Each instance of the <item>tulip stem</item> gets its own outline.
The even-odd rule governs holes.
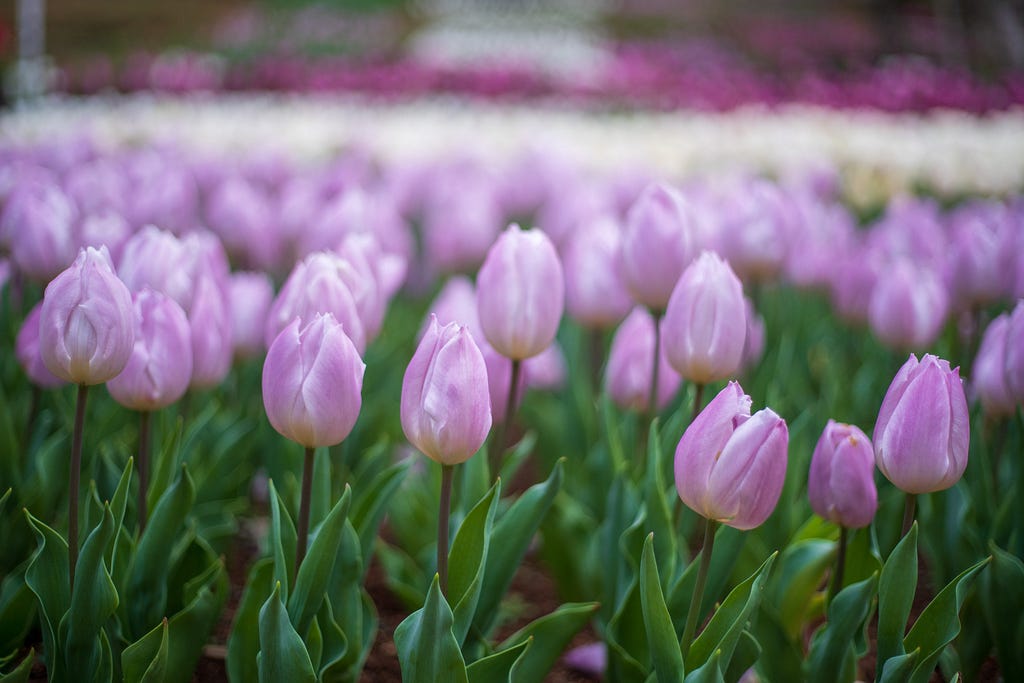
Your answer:
[[[308,446],[305,450],[304,468],[301,489],[301,495],[297,534],[295,572],[296,578],[302,562],[305,556],[308,542],[311,492],[315,449]]]
[[[694,401],[691,415],[690,424],[692,424],[700,412],[702,408],[703,394],[705,386],[703,383],[696,383],[695,388]]]
[[[441,590],[443,595],[447,598],[449,535],[449,520],[454,466],[442,464],[442,475],[438,527],[437,560],[437,565]]]
[[[68,510],[69,528],[68,536],[69,556],[69,584],[72,591],[74,587],[75,573],[79,550],[78,535],[79,490],[80,486],[82,446],[84,425],[88,386],[81,383],[78,387],[69,477],[69,506]]]
[[[840,526],[836,565],[832,580],[830,600],[834,598],[842,588],[843,578],[846,558],[848,537],[848,529],[844,526]]]
[[[140,414],[138,454],[138,465],[139,485],[137,503],[137,514],[140,536],[145,529],[148,515],[147,497],[149,482],[150,434],[151,412],[143,410]]]
[[[684,658],[688,655],[695,634],[701,606],[703,600],[712,554],[715,535],[718,525],[715,520],[706,520],[703,546],[701,552],[700,563],[693,594],[689,608],[681,641],[682,654]]]
[[[651,310],[654,323],[654,348],[651,372],[651,379],[649,388],[648,399],[646,405],[648,417],[648,426],[657,415],[658,410],[657,405],[660,363],[661,345],[660,322],[663,316],[661,311]]]
[[[917,494],[907,493],[906,497],[904,513],[902,525],[902,530],[901,537],[906,536],[914,522]]]
[[[517,399],[517,389],[521,372],[522,361],[518,359],[512,359],[512,364],[508,398],[503,422],[497,426],[494,432],[493,447],[489,451],[489,463],[492,482],[499,477],[505,451],[508,430],[512,419],[515,413],[515,407]]]

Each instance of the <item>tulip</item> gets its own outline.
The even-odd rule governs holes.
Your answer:
[[[762,281],[774,278],[782,268],[787,256],[784,212],[786,198],[774,183],[761,179],[739,181],[726,198],[720,201],[719,206],[724,234],[720,235],[718,242],[723,254],[737,271],[743,275],[744,281]]]
[[[746,332],[741,366],[745,371],[754,368],[763,356],[765,347],[765,322],[762,316],[758,314],[752,302],[749,297],[744,297],[747,322]]]
[[[1010,388],[1007,368],[1010,316],[1004,313],[993,320],[985,330],[973,367],[973,389],[979,399],[986,414],[993,417],[1002,417],[1012,415],[1016,407],[1017,402]],[[1017,337],[1016,343],[1021,343]]]
[[[65,381],[56,376],[48,370],[43,361],[40,351],[39,337],[40,333],[40,318],[42,301],[33,307],[24,320],[15,340],[15,355],[31,382],[38,387],[45,389],[51,389],[64,385]]]
[[[477,344],[484,358],[487,371],[489,393],[492,418],[495,425],[503,425],[518,408],[521,402],[526,384],[526,372],[517,372],[515,388],[511,386],[514,362],[499,353],[484,342]]]
[[[125,245],[132,233],[131,226],[120,213],[108,209],[98,212],[84,215],[78,225],[80,246],[106,246],[110,252],[112,259],[115,263],[119,261]]]
[[[650,388],[655,340],[654,320],[650,313],[642,307],[637,307],[618,328],[612,341],[605,372],[605,388],[612,400],[621,408],[626,410],[649,411]],[[676,393],[682,379],[668,363],[662,350],[659,356],[658,388],[656,394],[657,408],[664,408]]]
[[[382,275],[376,268],[377,260],[382,254],[373,237],[366,234],[359,233],[346,236],[336,252],[348,266],[339,271],[353,295],[358,313],[367,341],[372,341],[378,334],[382,326],[389,298],[383,289]]]
[[[813,452],[808,479],[808,494],[812,510],[820,516],[844,528],[861,528],[870,524],[877,508],[877,491],[873,480],[875,462],[872,443],[858,427],[829,420]]]
[[[440,194],[435,193],[428,204],[423,222],[424,248],[427,260],[435,270],[442,272],[465,272],[474,270],[480,265],[502,228],[502,214],[493,190],[488,183],[471,180],[458,186],[453,185]]]
[[[18,270],[33,280],[44,282],[58,274],[74,260],[76,244],[74,238],[75,207],[55,183],[37,181],[18,186],[5,203],[0,222],[0,230],[10,243],[11,257]]]
[[[192,306],[188,316],[192,338],[193,365],[190,388],[207,388],[219,385],[230,371],[233,354],[232,327],[231,313],[228,309],[227,293],[212,275],[204,274],[197,278]]]
[[[1024,300],[1019,300],[1011,314],[1007,334],[1007,344],[1005,366],[1005,370],[1007,385],[1017,403],[1024,403]]]
[[[919,266],[906,259],[899,259],[887,268],[872,291],[868,311],[868,318],[872,329],[882,342],[889,346],[900,349],[925,348],[934,341],[940,332],[948,311],[948,297],[945,289],[938,277],[930,268]]]
[[[491,426],[490,401],[487,388],[487,370],[481,353],[468,329],[452,322],[441,328],[433,316],[430,325],[408,366],[403,381],[400,411],[403,430],[410,442],[428,457],[442,464],[441,505],[439,515],[437,558],[442,590],[447,591],[448,524],[453,466],[468,460],[483,445]]]
[[[208,225],[220,238],[233,257],[254,268],[272,268],[277,264],[281,250],[280,235],[274,223],[273,208],[267,193],[261,191],[243,177],[230,177],[217,185],[209,198],[206,212]]]
[[[682,377],[700,385],[728,378],[738,372],[742,361],[747,327],[747,316],[741,283],[726,261],[713,252],[705,251],[686,269],[672,293],[665,316],[663,326],[665,351],[668,361]]]
[[[466,276],[454,276],[447,280],[427,310],[435,316],[439,324],[445,325],[451,322],[456,322],[469,328],[479,346],[483,339],[478,317],[476,299],[476,292],[473,284]],[[421,331],[420,338],[430,326],[430,316],[428,315]]]
[[[621,229],[612,217],[604,216],[582,226],[567,245],[564,258],[566,307],[569,314],[585,326],[599,328],[611,327],[625,317],[634,305],[622,277],[621,250]]]
[[[265,350],[264,335],[264,328],[274,294],[272,284],[265,273],[255,272],[241,272],[230,275],[228,296],[231,319],[232,342],[235,356],[243,358],[253,357]]]
[[[622,236],[622,273],[626,285],[636,301],[655,312],[663,311],[681,274],[693,257],[693,243],[694,219],[683,197],[675,190],[664,184],[655,184],[647,187],[629,210],[625,230]]]
[[[565,355],[560,346],[556,341],[541,353],[523,362],[523,376],[527,386],[540,390],[554,391],[564,387],[567,371]]]

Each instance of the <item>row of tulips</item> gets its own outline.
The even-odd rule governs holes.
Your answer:
[[[603,666],[614,680],[737,678],[753,665],[766,678],[853,680],[860,648],[855,638],[879,603],[878,671],[894,680],[925,680],[941,659],[945,671],[972,672],[993,647],[1007,676],[1020,665],[998,616],[956,648],[946,647],[960,631],[957,616],[988,554],[994,567],[978,595],[999,596],[1019,583],[1013,500],[977,495],[1019,481],[1019,458],[997,458],[1021,438],[1016,425],[979,459],[989,469],[958,485],[968,463],[969,412],[958,374],[936,356],[911,357],[894,378],[875,422],[874,447],[853,427],[829,423],[815,448],[793,462],[790,430],[806,437],[820,411],[783,421],[781,405],[823,402],[832,418],[844,401],[820,388],[857,383],[841,374],[870,355],[866,398],[846,410],[866,425],[894,356],[842,344],[846,332],[821,311],[828,344],[782,334],[791,299],[820,307],[820,297],[779,283],[810,263],[826,278],[829,252],[850,242],[931,271],[957,312],[978,321],[1017,294],[1016,264],[1004,265],[1019,209],[1010,204],[964,205],[983,219],[881,220],[864,234],[851,221],[787,223],[788,199],[844,215],[833,198],[757,180],[743,186],[761,201],[741,220],[715,219],[713,204],[698,205],[704,189],[651,185],[608,213],[584,211],[568,221],[568,234],[510,227],[484,247],[475,283],[452,277],[439,294],[417,351],[409,347],[421,312],[395,296],[407,272],[432,289],[417,258],[401,211],[391,206],[392,221],[342,222],[330,251],[313,250],[294,267],[275,299],[264,275],[262,311],[243,295],[232,307],[228,256],[212,233],[194,232],[205,188],[193,187],[192,214],[174,200],[162,206],[184,237],[150,227],[133,230],[135,197],[109,190],[107,211],[127,226],[127,240],[87,248],[48,284],[40,306],[22,324],[17,354],[27,367],[79,386],[73,422],[65,542],[56,505],[35,505],[40,463],[57,453],[62,430],[36,416],[4,453],[4,472],[17,500],[33,514],[12,536],[33,530],[37,550],[7,560],[3,615],[36,603],[46,663],[53,680],[181,680],[189,675],[225,598],[221,518],[210,512],[251,480],[254,462],[232,462],[227,450],[202,462],[216,444],[245,442],[245,435],[219,432],[210,413],[245,424],[245,364],[231,374],[234,330],[251,329],[270,347],[262,368],[263,407],[273,428],[305,449],[305,458],[262,456],[272,478],[267,556],[252,568],[227,646],[232,680],[337,680],[357,677],[374,640],[376,612],[361,584],[375,556],[395,593],[416,610],[394,634],[406,680],[540,680],[578,629],[592,619],[604,643]],[[60,183],[77,168],[40,168],[38,156],[5,197],[4,232],[17,273],[5,288],[12,323],[35,293],[23,246],[55,226],[74,236],[83,203]],[[106,382],[115,401],[147,415],[190,395],[213,400],[196,414],[188,405],[150,463],[146,416],[125,436],[102,436],[86,466],[95,483],[83,507],[78,501],[88,386]],[[499,639],[502,598],[539,530],[542,555],[568,599],[582,599]],[[982,366],[1003,395],[994,422],[1021,403],[1021,306],[1010,315],[995,318],[982,342],[975,388],[986,405]],[[934,581],[947,583],[906,633],[918,570],[914,496],[954,488],[955,493],[922,499],[925,546]],[[401,435],[442,467],[413,474],[369,444]],[[703,409],[703,388],[740,376],[750,375],[771,408],[756,412],[739,384],[730,383]],[[549,476],[517,496],[502,496],[504,484],[531,465]],[[612,339],[601,398],[590,367],[601,368],[605,329],[636,307]],[[967,234],[949,262],[918,236]],[[892,323],[921,327],[913,285]],[[889,529],[897,489],[906,492],[902,540]],[[812,387],[800,388],[796,343],[805,345]],[[701,559],[691,561],[686,540],[704,517]],[[799,515],[804,480],[812,508],[841,528]],[[562,386],[553,407],[541,393],[524,402],[525,387]],[[937,330],[893,343],[921,349],[937,343]],[[963,362],[973,357],[954,332],[947,349]],[[986,290],[960,272],[984,279],[995,262],[1000,277]],[[874,490],[873,462],[896,488]],[[32,620],[8,618],[19,644]],[[248,442],[255,452],[272,444],[265,431]],[[938,550],[947,544],[968,550],[947,561]],[[72,219],[54,222],[52,205],[63,203]],[[277,184],[268,182],[250,196],[273,197]],[[437,543],[424,535],[424,523],[437,522]],[[994,248],[973,249],[980,237],[992,237]],[[580,293],[590,314],[572,313]],[[831,589],[817,590],[833,564]],[[31,656],[12,675],[27,678]],[[849,356],[834,368],[827,353]],[[248,327],[229,318],[246,310]],[[674,468],[661,453],[675,446]],[[681,405],[681,380],[693,405]],[[820,615],[828,620],[807,640]],[[519,421],[534,428],[520,439]],[[254,242],[274,233],[245,233]]]

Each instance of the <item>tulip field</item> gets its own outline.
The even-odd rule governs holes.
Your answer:
[[[64,92],[0,117],[0,683],[534,682],[1024,682],[1024,115],[1018,78],[997,86],[963,78],[956,92],[936,86],[939,70],[895,68],[850,77],[859,84],[911,79],[888,99],[877,89],[757,81],[694,105],[693,75],[624,52],[591,90],[545,81],[542,102],[530,83],[506,78],[501,88],[408,65],[391,66],[388,97],[366,96],[376,70],[349,74],[359,87],[318,87],[317,67],[227,71],[221,81],[151,92],[145,80],[114,94],[106,82],[71,73]],[[302,82],[270,96],[260,78],[288,73]],[[653,74],[641,96],[625,85],[640,73]]]

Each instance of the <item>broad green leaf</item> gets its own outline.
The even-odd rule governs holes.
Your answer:
[[[301,638],[292,626],[282,601],[280,584],[275,584],[275,589],[260,611],[259,620],[259,633],[260,649],[257,658],[259,683],[279,683],[284,680],[293,683],[315,683],[316,677],[308,654]]]
[[[917,585],[917,572],[918,556],[917,543],[918,529],[916,521],[903,539],[896,545],[883,567],[879,580],[878,597],[877,667],[881,671],[889,658],[905,654],[904,643],[907,622]]]
[[[410,459],[392,465],[374,477],[370,486],[358,490],[359,495],[354,495],[350,516],[353,526],[359,534],[361,557],[370,557],[379,526],[393,495],[397,492],[403,481],[408,470]]]
[[[121,572],[121,567],[115,567],[118,556],[118,551],[122,536],[130,536],[130,532],[124,527],[124,521],[133,473],[133,458],[129,457],[122,472],[120,479],[110,502],[110,508],[113,516],[116,533],[114,541],[107,550],[106,560],[112,576],[116,579]]]
[[[703,665],[686,676],[685,683],[724,683],[724,679],[720,665],[720,661],[721,651],[715,650]]]
[[[360,555],[360,540],[352,524],[346,520],[333,571],[329,584],[327,600],[330,604],[329,622],[321,619],[321,629],[326,640],[325,647],[329,649],[328,660],[335,662],[329,670],[357,674],[361,664],[367,615],[363,603],[362,576],[362,559]],[[342,643],[332,639],[336,635],[330,631],[332,621],[343,634],[344,652],[340,650]]]
[[[237,609],[228,639],[227,656],[227,670],[229,679],[234,683],[256,683],[258,679],[255,654],[259,651],[259,609],[270,594],[273,574],[273,564],[271,559],[266,558],[256,562],[250,571]]]
[[[486,569],[486,561],[497,501],[500,495],[500,479],[491,488],[485,497],[470,511],[457,532],[449,553],[449,594],[453,607],[454,622],[453,631],[460,645],[465,639],[473,620]]]
[[[995,645],[1003,679],[1009,681],[1024,680],[1024,648],[1020,647],[1024,640],[1024,621],[1021,617],[1024,612],[1024,562],[1014,555],[1000,548],[990,541],[989,548],[993,558],[990,568],[982,575],[980,597],[989,633]]]
[[[684,675],[683,660],[678,639],[666,606],[654,551],[654,533],[650,533],[645,542],[640,567],[640,593],[645,629],[651,650],[651,657],[660,683],[673,683],[682,679]]]
[[[134,643],[128,646],[122,653],[122,669],[125,683],[162,683],[167,680],[165,676],[168,657],[168,620],[165,618],[160,625]]]
[[[762,652],[762,648],[754,636],[748,631],[743,631],[734,651],[732,659],[723,675],[726,683],[737,683],[746,672],[758,662]]]
[[[663,462],[664,458],[659,435],[659,421],[656,417],[650,424],[648,439],[647,472],[644,494],[647,520],[646,529],[655,534],[654,552],[663,582],[663,588],[667,587],[669,582],[675,575],[679,553],[676,541],[677,532],[673,519],[673,506],[677,499],[674,487],[667,487],[663,475],[665,467]]]
[[[269,538],[270,550],[273,561],[273,581],[281,585],[282,600],[288,600],[290,584],[294,573],[294,564],[296,555],[297,539],[296,530],[285,504],[273,481],[269,481],[269,497],[271,509],[271,521]]]
[[[331,683],[352,680],[355,676],[347,676],[348,670],[343,661],[350,649],[346,635],[336,621],[332,612],[330,599],[323,601],[316,620],[322,642],[318,674],[320,683]]]
[[[186,584],[184,592],[186,600],[184,608],[173,615],[169,621],[169,654],[165,677],[166,683],[188,683],[191,679],[204,647],[216,625],[229,593],[229,582],[223,559],[218,557],[206,570]]]
[[[870,526],[856,530],[850,530],[849,535],[844,573],[844,586],[861,581],[876,573],[880,573],[883,565]]]
[[[440,590],[438,577],[435,573],[423,607],[409,616],[396,628],[394,639],[400,661],[403,681],[407,683],[467,683],[468,679],[465,663],[457,640],[452,630],[454,619],[452,612]]]
[[[607,675],[609,679],[628,683],[647,680],[649,671],[650,647],[644,628],[643,610],[640,597],[639,582],[635,577],[605,629],[605,639],[607,647]]]
[[[714,654],[718,655],[720,668],[728,668],[734,650],[743,632],[759,606],[773,564],[778,554],[773,552],[756,572],[730,592],[726,599],[716,611],[707,625],[693,643],[686,659],[687,670],[694,670],[698,668]]]
[[[909,680],[920,656],[920,650],[915,650],[909,653],[893,657],[886,661],[878,678],[879,683],[904,683]]]
[[[513,683],[515,673],[514,669],[532,643],[532,639],[529,638],[505,650],[499,651],[475,661],[467,667],[468,683]]]
[[[852,683],[856,672],[853,645],[856,634],[862,627],[870,615],[878,580],[875,575],[868,579],[848,586],[837,594],[828,607],[828,621],[813,642],[808,663],[808,681],[816,683]],[[850,662],[855,666],[850,671]]]
[[[69,581],[68,548],[66,541],[55,531],[34,517],[26,510],[25,515],[36,535],[38,547],[26,570],[25,582],[35,595],[39,603],[40,620],[43,633],[43,650],[49,678],[55,683],[64,679],[65,667],[63,657],[52,654],[62,652],[58,640],[60,623],[70,607],[71,602]]]
[[[310,544],[308,552],[299,568],[294,587],[288,597],[288,611],[293,625],[300,636],[306,633],[322,602],[338,553],[351,500],[351,490],[347,485],[343,494],[318,529]]]
[[[532,639],[532,643],[514,668],[514,682],[519,683],[528,683],[542,680],[558,659],[575,634],[586,625],[599,607],[598,603],[569,603],[561,606],[553,612],[535,620],[505,640],[499,647],[499,652]]]
[[[925,608],[903,641],[905,652],[920,648],[922,656],[910,679],[911,683],[923,683],[927,681],[943,649],[959,634],[961,627],[959,612],[971,583],[975,577],[988,563],[991,558],[986,558],[964,571],[950,582]]]
[[[808,619],[808,612],[814,596],[825,575],[834,563],[836,544],[829,540],[809,539],[797,542],[785,548],[779,559],[780,566],[771,585],[770,598],[789,637],[795,639]]]
[[[0,675],[0,683],[26,683],[29,679],[35,660],[35,649],[32,647],[16,668],[6,674]]]
[[[25,581],[24,571],[29,563],[25,562],[5,577],[0,584],[0,653],[9,653],[21,648],[26,635],[36,622],[36,597]]]
[[[721,525],[716,533],[713,553],[703,600],[701,614],[706,614],[707,610],[718,601],[727,583],[748,535],[725,525]],[[700,562],[695,557],[668,592],[667,603],[677,632],[682,632],[692,595]]]

